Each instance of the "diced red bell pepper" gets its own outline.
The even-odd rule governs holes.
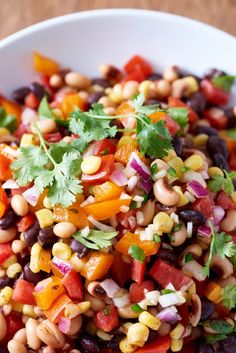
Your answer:
[[[200,87],[201,91],[205,97],[208,102],[213,104],[220,105],[224,105],[228,103],[230,95],[229,92],[226,91],[220,88],[215,86],[211,80],[207,79],[203,79],[200,84]]]
[[[146,264],[145,262],[141,262],[135,259],[132,260],[131,269],[131,278],[139,285],[141,285],[143,281],[146,268]]]
[[[227,125],[228,119],[224,113],[224,111],[218,108],[214,107],[204,111],[204,117],[210,122],[211,126],[215,127],[217,129],[221,129],[219,130],[225,129],[226,125]]]
[[[94,155],[97,156],[102,156],[110,154],[114,154],[116,151],[116,147],[115,143],[108,139],[102,139],[104,140],[97,141],[95,144]]]
[[[17,223],[18,230],[19,232],[23,232],[27,230],[31,225],[33,225],[36,219],[35,215],[31,213],[28,214],[20,219]]]
[[[33,109],[37,109],[40,103],[39,99],[32,93],[29,93],[25,98],[25,103],[26,107]]]
[[[12,178],[12,172],[10,167],[11,163],[11,161],[6,157],[0,154],[0,179],[1,181],[5,181],[11,178]]]
[[[117,214],[117,219],[120,224],[127,230],[130,230],[132,233],[136,228],[137,224],[137,220],[135,216],[137,212],[137,210],[132,209],[125,213],[123,213],[121,212]]]
[[[166,128],[168,129],[171,136],[175,136],[175,135],[180,129],[180,128],[179,124],[168,115],[165,115],[163,118],[163,119],[166,123]]]
[[[187,326],[189,323],[189,315],[188,304],[186,303],[181,304],[183,305],[178,306],[178,312],[181,318],[181,323],[185,326]]]
[[[141,301],[145,298],[144,290],[151,291],[155,290],[154,289],[154,284],[151,280],[147,280],[147,281],[142,282],[141,286],[136,283],[132,283],[129,290],[130,298],[131,303],[137,303]]]
[[[168,106],[171,107],[181,107],[186,108],[189,112],[188,117],[190,122],[194,122],[198,120],[198,116],[197,113],[186,104],[179,99],[174,97],[168,97]]]
[[[195,201],[192,205],[193,210],[201,212],[206,218],[209,218],[213,216],[213,210],[212,212],[213,206],[213,201],[211,197],[212,196],[206,196],[201,198],[200,198]]]
[[[136,69],[129,74],[124,78],[123,77],[122,83],[124,83],[130,81],[135,81],[140,82],[144,81],[146,77],[141,68],[139,67],[136,68]]]
[[[5,319],[7,327],[7,332],[3,342],[1,342],[2,344],[6,342],[7,343],[11,340],[17,331],[18,331],[25,326],[22,321],[21,315],[19,315],[13,312],[12,311],[9,315],[5,316]]]
[[[230,170],[236,171],[236,153],[235,151],[231,153],[229,160],[229,166]]]
[[[163,336],[165,337],[159,336],[158,335],[155,339],[150,342],[145,344],[142,348],[137,349],[135,352],[138,353],[166,353],[170,347],[170,345],[171,341],[169,336]]]
[[[208,279],[207,279],[203,281],[199,281],[195,279],[194,280],[196,287],[196,292],[199,296],[203,296],[205,293],[206,288],[209,283]]]
[[[34,288],[35,286],[31,283],[22,279],[18,279],[14,288],[12,298],[14,301],[22,304],[35,305],[35,299],[33,294]]]
[[[55,132],[57,133],[52,133],[44,134],[43,136],[46,141],[50,143],[56,143],[62,140],[62,136],[60,132]]]
[[[192,282],[191,278],[190,278],[184,274],[179,270],[170,265],[164,261],[160,259],[158,259],[154,264],[149,272],[149,273],[154,280],[163,288],[164,288],[170,283],[174,286],[176,290],[180,290],[183,286],[189,287],[190,286]]]
[[[224,191],[220,191],[218,195],[217,196],[216,200],[216,204],[226,210],[230,209],[234,209],[236,206],[231,199]]]
[[[90,175],[88,174],[83,173],[82,176],[82,180],[85,185],[94,185],[102,183],[109,180],[109,176],[111,175],[114,170],[114,155],[110,154],[102,157],[101,165],[99,169],[96,173]]]
[[[123,261],[122,256],[118,253],[114,253],[113,263],[112,264],[111,269],[112,277],[117,284],[122,287],[123,287],[126,282],[130,279],[131,273],[130,265],[127,263]]]
[[[13,252],[10,244],[0,244],[0,265],[2,265],[8,258],[14,254]]]
[[[73,270],[70,271],[70,272],[66,274],[64,278],[62,279],[62,283],[66,288],[69,295],[72,299],[76,299],[81,300],[83,299],[83,287],[81,279],[80,274]]]
[[[116,307],[113,305],[108,305],[104,308],[106,309],[101,310],[95,314],[94,319],[95,326],[105,332],[109,332],[119,325],[119,320]]]
[[[147,60],[142,57],[138,55],[134,55],[124,66],[124,69],[127,74],[129,74],[137,70],[137,68],[140,68],[144,75],[147,76],[151,74],[153,70],[152,71],[152,67]]]

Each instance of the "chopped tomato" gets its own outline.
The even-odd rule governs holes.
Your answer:
[[[89,185],[96,185],[109,180],[109,176],[111,175],[114,170],[114,155],[110,154],[102,157],[101,165],[99,169],[96,173],[90,175],[88,174],[83,173],[82,176],[82,180],[84,184]]]
[[[137,284],[141,285],[143,281],[146,268],[146,264],[145,262],[141,262],[135,259],[132,260],[131,269],[131,277]]]
[[[158,335],[155,339],[150,342],[146,343],[142,348],[139,348],[134,352],[139,353],[166,353],[170,347],[170,345],[171,341],[169,336],[163,336],[165,337],[159,336]]]
[[[24,102],[26,107],[33,109],[37,109],[40,103],[39,99],[34,95],[36,94],[30,93],[25,97],[25,102]]]
[[[126,282],[130,279],[130,274],[131,270],[130,268],[130,264],[129,264],[123,260],[122,256],[118,253],[114,253],[113,263],[112,264],[111,269],[112,277],[117,284],[122,287],[123,287]]]
[[[62,280],[62,284],[65,286],[68,293],[71,298],[74,299],[82,300],[83,298],[83,287],[81,279],[80,274],[73,270],[70,271],[70,272],[65,275],[65,276]]]
[[[128,251],[131,245],[136,245],[141,248],[144,252],[146,256],[154,255],[158,252],[160,245],[160,243],[153,243],[153,241],[146,240],[142,241],[140,239],[139,235],[128,232],[122,236],[122,237],[115,245],[116,250],[124,254],[125,255],[129,255]]]
[[[20,219],[21,220],[17,222],[18,231],[21,232],[23,232],[27,230],[30,226],[34,224],[36,218],[34,214],[30,213],[28,214]]]
[[[180,128],[179,124],[168,115],[165,115],[163,119],[166,123],[166,127],[169,131],[170,135],[173,136],[180,130]]]
[[[48,142],[50,143],[54,143],[59,142],[62,138],[62,136],[60,132],[55,132],[57,133],[48,133],[43,135],[44,139]]]
[[[234,209],[236,206],[229,196],[223,191],[220,191],[216,199],[216,204],[226,210],[230,209]]]
[[[108,305],[105,307],[106,308],[95,313],[94,320],[95,326],[105,332],[109,332],[119,325],[119,320],[116,307],[113,305]]]
[[[4,189],[0,188],[0,219],[4,215],[9,206],[9,201],[6,193]]]
[[[1,181],[5,181],[12,178],[12,172],[10,167],[11,163],[11,161],[6,157],[0,154],[0,179]]]
[[[211,196],[207,196],[200,198],[195,201],[192,205],[193,210],[201,212],[206,218],[209,218],[213,216],[213,212],[212,210],[213,206],[213,202]]]
[[[145,281],[143,281],[141,285],[139,285],[136,283],[132,283],[129,290],[130,298],[131,303],[137,303],[141,301],[145,298],[144,290],[151,291],[155,290],[154,289],[154,285],[153,281],[149,280]]]
[[[185,326],[187,326],[189,323],[189,314],[188,305],[187,303],[183,303],[183,304],[178,306],[178,312],[181,318],[181,323]]]
[[[136,69],[134,70],[129,74],[121,81],[124,83],[130,81],[134,81],[141,82],[145,80],[145,75],[140,67],[136,67]]]
[[[104,140],[97,141],[95,144],[94,155],[97,156],[102,156],[110,154],[114,154],[116,150],[116,146],[115,143],[108,139],[102,139]]]
[[[117,214],[117,219],[120,224],[125,228],[123,229],[130,230],[131,232],[135,230],[137,225],[137,220],[135,216],[137,212],[137,210],[132,209],[125,213],[123,213],[121,212]]]
[[[182,286],[187,286],[191,285],[192,281],[189,277],[182,273],[182,271],[175,268],[164,261],[160,259],[158,259],[154,264],[149,272],[149,273],[154,280],[163,288],[164,288],[170,283],[174,286],[176,290],[180,290]]]
[[[107,181],[107,182],[101,184],[93,187],[93,193],[95,197],[95,201],[98,202],[115,199],[120,197],[120,196],[123,191],[123,189],[112,182],[111,181]]]
[[[143,73],[146,76],[150,75],[153,72],[152,67],[147,60],[142,57],[138,55],[134,55],[124,66],[124,69],[127,74],[129,74],[135,71],[139,68]]]
[[[205,97],[207,101],[207,102],[218,105],[223,105],[227,104],[229,100],[230,94],[224,90],[215,86],[214,85],[212,81],[208,79],[205,79],[201,81],[200,86],[201,91]]]
[[[131,201],[131,199],[112,199],[114,200],[109,200],[97,203],[93,203],[83,207],[83,208],[87,214],[92,216],[97,220],[103,220],[114,217],[116,214],[120,212],[121,207],[124,206],[128,207]]]
[[[186,108],[189,112],[188,116],[189,118],[190,124],[192,121],[192,123],[198,120],[198,116],[197,113],[186,104],[179,99],[174,97],[169,97],[168,100],[168,106],[171,107],[182,107]]]
[[[12,254],[13,256],[13,252],[10,244],[0,244],[0,265],[2,265]]]
[[[225,112],[217,108],[213,107],[204,111],[204,117],[210,122],[211,126],[221,130],[225,128],[227,128],[226,127],[228,120],[227,116],[223,113]]]
[[[4,342],[8,343],[13,337],[17,331],[18,331],[25,326],[22,321],[22,319],[21,315],[19,315],[13,312],[12,311],[9,315],[5,316],[6,325],[7,327],[7,331],[6,335],[4,339]]]
[[[16,302],[23,304],[35,305],[35,299],[33,295],[34,287],[34,285],[22,279],[18,279],[16,282],[15,289],[14,287],[13,292],[12,299]]]
[[[229,161],[229,166],[231,170],[236,171],[236,151],[232,153],[231,153]]]

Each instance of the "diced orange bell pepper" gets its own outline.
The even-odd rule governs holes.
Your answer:
[[[2,217],[9,206],[9,202],[8,197],[4,189],[0,188],[0,218]]]
[[[12,178],[12,172],[10,167],[11,163],[11,161],[6,157],[0,154],[0,179],[1,181],[5,181]]]
[[[132,152],[138,152],[135,147],[134,145],[129,144],[121,146],[119,149],[118,148],[115,154],[115,161],[120,163],[127,164],[127,163]]]
[[[128,232],[123,235],[123,237],[116,243],[115,248],[116,250],[126,255],[129,255],[128,251],[131,245],[136,245],[143,250],[146,256],[154,255],[158,252],[160,245],[160,243],[154,243],[151,241],[147,240],[141,241],[139,235]]]
[[[98,203],[96,203],[90,204],[84,207],[85,212],[89,215],[93,216],[96,220],[104,220],[113,217],[118,213],[120,212],[120,208],[123,206],[129,206],[131,199],[116,199],[112,200],[109,200]]]
[[[6,113],[10,115],[14,115],[16,117],[18,125],[20,123],[21,119],[21,108],[15,103],[2,97],[0,97],[0,106],[1,106],[5,109]]]
[[[57,298],[50,308],[44,311],[44,313],[49,320],[54,323],[58,323],[63,315],[64,317],[64,312],[66,305],[72,302],[72,300],[65,294],[63,294]]]
[[[119,198],[121,194],[123,191],[123,189],[112,182],[108,181],[106,182],[101,184],[93,187],[93,193],[95,197],[96,202],[99,202],[114,199]]]
[[[72,94],[68,95],[65,95],[61,104],[61,108],[66,118],[72,111],[73,111],[77,108],[79,108],[84,111],[86,107],[86,105],[82,98],[77,94]]]
[[[205,290],[205,295],[208,299],[214,303],[219,303],[222,299],[222,287],[217,284],[213,282],[212,282],[208,284]]]
[[[163,119],[163,117],[167,114],[164,112],[157,112],[153,113],[149,116],[153,123],[157,123],[159,121]]]
[[[113,260],[113,255],[108,254],[100,252],[93,252],[88,261],[83,268],[81,274],[83,276],[88,280],[91,281],[99,279],[101,279],[105,276],[112,264]]]
[[[49,76],[50,76],[55,73],[58,72],[59,68],[59,64],[55,61],[49,58],[44,56],[37,52],[34,52],[33,58],[34,66],[35,71],[46,75]]]
[[[128,129],[132,129],[135,128],[136,124],[136,120],[133,116],[132,118],[132,113],[134,112],[134,108],[130,102],[122,102],[118,107],[116,111],[116,115],[131,115],[123,118],[119,118],[120,121],[124,127]]]
[[[45,272],[50,273],[50,270],[51,252],[47,250],[43,249],[42,249],[40,253],[40,257],[39,259],[38,266],[40,270]]]
[[[236,140],[231,138],[231,137],[226,135],[225,131],[222,131],[219,133],[222,138],[225,142],[227,146],[228,153],[230,154],[234,151],[236,151]]]
[[[87,216],[86,212],[80,207],[78,207],[75,209],[71,210],[60,207],[55,207],[53,210],[53,211],[55,222],[62,222],[67,221],[72,223],[78,228],[83,228],[87,226],[88,225]]]
[[[36,287],[35,288],[34,294],[35,300],[37,305],[40,309],[45,310],[49,309],[54,301],[62,294],[65,292],[65,291],[60,279],[56,277],[50,277],[38,283]]]

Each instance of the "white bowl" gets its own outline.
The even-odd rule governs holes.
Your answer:
[[[214,28],[196,21],[174,15],[145,10],[123,9],[112,9],[110,10],[98,10],[71,14],[45,21],[20,31],[1,41],[0,46],[0,92],[9,95],[13,89],[31,81],[35,75],[32,63],[32,52],[36,50],[55,59],[65,67],[73,68],[91,76],[99,75],[98,66],[103,63],[113,63],[121,67],[133,54],[140,54],[149,59],[156,69],[161,69],[172,64],[176,64],[199,75],[209,68],[216,67],[235,74],[236,70],[236,39],[232,36]]]

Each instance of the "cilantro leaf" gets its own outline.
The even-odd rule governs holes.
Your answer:
[[[135,303],[137,304],[133,304],[131,307],[132,310],[136,313],[140,313],[144,310],[138,305],[140,304]]]
[[[213,84],[217,87],[222,89],[226,91],[230,91],[230,90],[233,85],[236,78],[236,76],[226,75],[221,75],[223,76],[216,77],[212,79]]]
[[[191,253],[187,253],[184,258],[184,262],[187,263],[193,260],[193,255]]]
[[[158,234],[154,234],[153,237],[153,242],[156,243],[160,243],[161,242],[161,238]]]
[[[215,334],[213,335],[207,335],[205,338],[206,343],[211,344],[213,344],[219,341],[223,340],[227,338],[227,335],[223,334],[219,334],[215,335]]]
[[[98,230],[92,230],[89,230],[89,234],[85,236],[84,234],[83,236],[83,230],[79,231],[77,231],[74,235],[73,233],[73,238],[74,238],[90,249],[97,250],[111,246],[113,238],[117,237],[118,232],[106,232]]]
[[[130,254],[132,258],[137,260],[141,262],[144,262],[146,257],[143,249],[142,249],[136,245],[131,245],[128,250],[129,255]]]
[[[167,171],[167,172],[171,177],[176,178],[177,176],[176,170],[172,167],[169,167]]]
[[[217,192],[221,190],[223,190],[229,195],[231,195],[234,190],[234,186],[232,180],[235,176],[234,174],[228,173],[225,170],[225,175],[224,176],[218,175],[213,175],[211,179],[208,183],[208,185],[209,189],[213,192]]]
[[[155,164],[151,165],[150,172],[151,170],[151,176],[154,176],[158,171],[158,167],[157,163],[153,163]]]
[[[167,113],[172,119],[176,121],[181,128],[185,128],[187,126],[188,122],[188,115],[189,113],[187,109],[185,108],[183,108],[177,107],[173,108],[172,107],[167,109]]]
[[[222,320],[212,320],[214,321],[210,321],[210,327],[218,334],[229,334],[233,332],[234,330],[234,326],[233,326],[227,322]]]
[[[46,96],[45,95],[42,99],[38,108],[38,114],[40,119],[51,118],[49,119],[54,119],[54,116],[52,111],[48,103],[48,100]]]
[[[235,140],[236,140],[236,129],[235,128],[233,129],[226,130],[226,134],[231,138]]]
[[[12,132],[16,129],[17,121],[16,117],[14,115],[8,114],[6,112],[4,108],[2,107],[0,107],[0,126],[1,128],[5,128]]]
[[[223,303],[226,308],[230,309],[230,310],[235,308],[236,306],[236,286],[234,285],[227,285],[223,288],[222,293]]]

